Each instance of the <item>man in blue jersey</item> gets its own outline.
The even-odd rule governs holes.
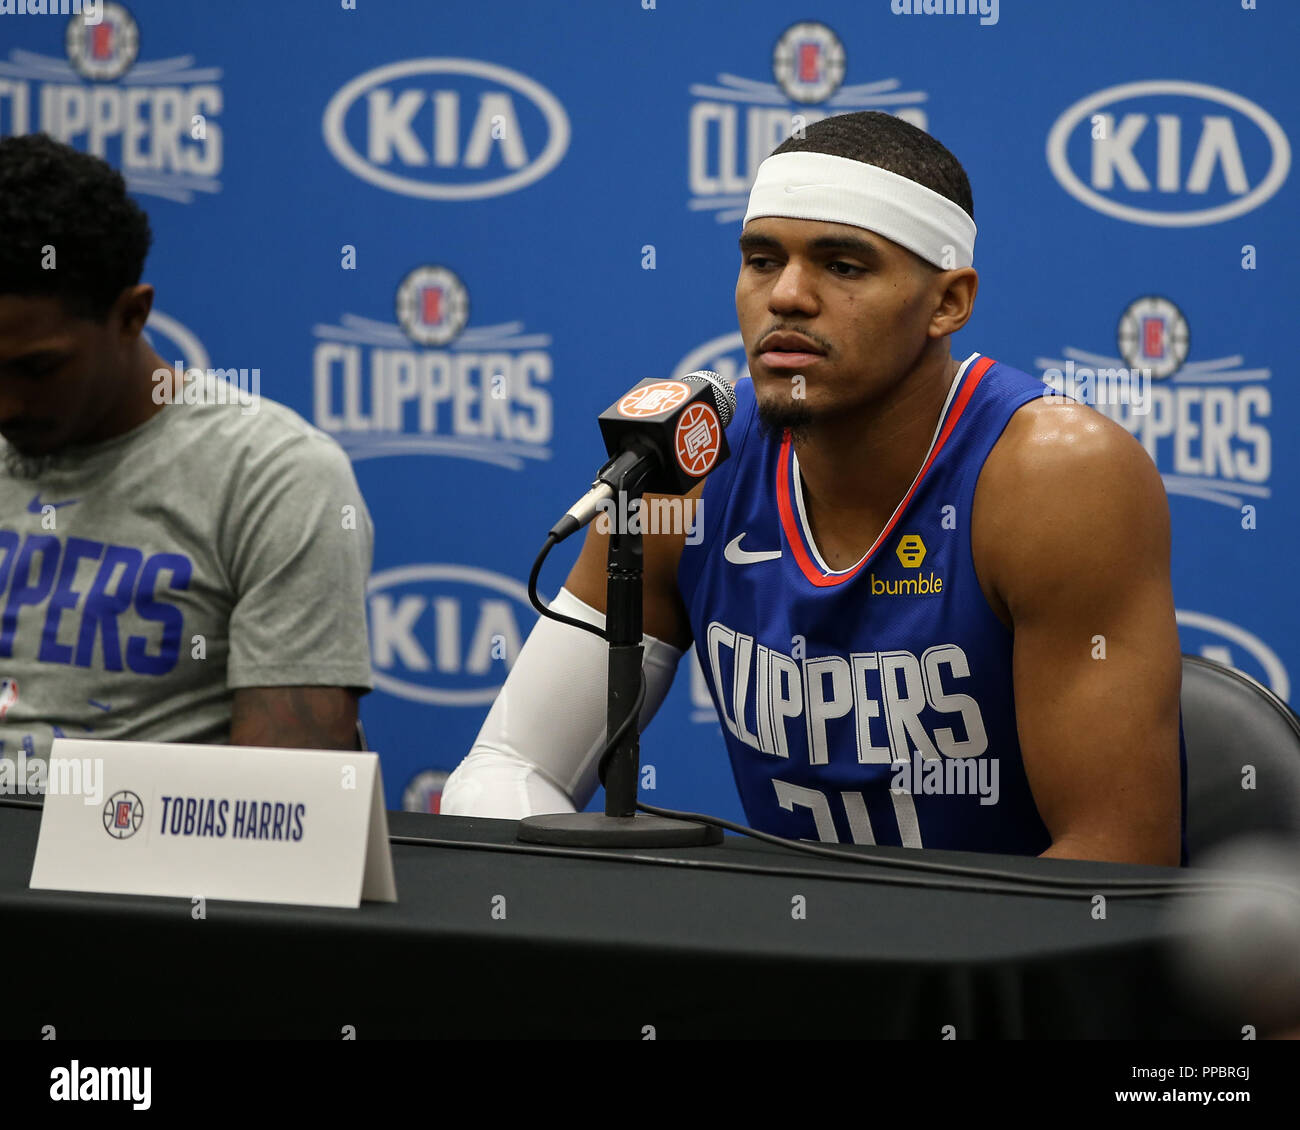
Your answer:
[[[645,536],[646,725],[665,695],[679,656],[693,641],[717,709],[749,823],[789,837],[1170,865],[1184,863],[1185,756],[1179,708],[1181,661],[1170,582],[1168,502],[1152,459],[1126,430],[1086,406],[1046,397],[1042,381],[976,353],[958,363],[947,340],[970,319],[979,281],[972,265],[975,229],[969,180],[952,154],[922,131],[886,114],[863,112],[824,119],[779,147],[759,169],[743,227],[736,305],[752,378],[736,384],[738,409],[727,430],[732,455],[697,490],[703,536]],[[592,635],[544,619],[533,631],[471,750],[443,791],[442,812],[512,817],[584,807],[595,789],[596,758],[604,743],[604,646]],[[594,526],[554,609],[603,626],[606,538]]]

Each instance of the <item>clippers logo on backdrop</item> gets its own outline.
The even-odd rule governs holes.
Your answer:
[[[424,199],[454,201],[498,196],[517,191],[544,177],[558,165],[568,148],[571,127],[563,106],[551,92],[530,77],[496,64],[465,58],[421,58],[384,65],[355,77],[333,95],[324,112],[322,125],[325,144],[338,162],[357,177],[390,192]]]
[[[925,91],[900,91],[900,79],[890,78],[847,86],[842,85],[846,72],[846,53],[842,41],[829,26],[808,20],[792,25],[781,34],[772,51],[771,68],[775,83],[723,73],[718,76],[715,85],[699,83],[689,87],[694,100],[689,112],[689,206],[692,211],[713,211],[721,224],[743,219],[750,189],[759,164],[801,124],[803,128],[826,117],[867,109],[885,110],[925,130],[929,120],[921,104],[929,99]]]
[[[1206,84],[1174,80],[1155,80],[1116,85],[1085,97],[1064,111],[1048,133],[1046,152],[1050,170],[1066,192],[1096,211],[1131,223],[1169,227],[1203,226],[1232,219],[1261,206],[1276,193],[1288,175],[1292,155],[1285,131],[1268,112],[1239,94]]]
[[[470,298],[464,283],[447,267],[428,265],[416,268],[400,281],[395,297],[395,323],[345,313],[336,325],[318,324],[313,328],[314,423],[342,445],[354,461],[394,455],[438,455],[490,463],[512,470],[523,470],[527,460],[549,460],[553,433],[553,405],[548,386],[553,373],[549,334],[524,334],[521,321],[469,327]]]
[[[1176,618],[1183,653],[1198,655],[1234,668],[1262,683],[1285,701],[1290,701],[1289,675],[1278,655],[1257,636],[1236,624],[1211,615],[1176,609]]]
[[[439,814],[442,795],[445,784],[451,774],[441,770],[425,770],[414,775],[403,790],[402,811]]]
[[[1141,442],[1161,472],[1167,491],[1238,509],[1271,496],[1271,432],[1267,424],[1272,411],[1269,368],[1249,368],[1242,353],[1193,361],[1189,360],[1193,335],[1181,309],[1167,297],[1148,295],[1134,300],[1119,315],[1116,338],[1119,357],[1066,346],[1062,358],[1035,358],[1046,384],[1088,404],[1125,427]]]
[[[513,578],[472,566],[449,564],[416,564],[382,571],[372,576],[367,587],[373,674],[377,689],[409,701],[434,705],[476,707],[492,704],[537,617],[529,601],[526,586]]]
[[[105,2],[99,24],[86,24],[81,16],[71,16],[66,25],[62,57],[14,48],[0,65],[0,137],[41,132],[104,159],[120,170],[130,191],[190,204],[196,193],[218,193],[223,163],[223,134],[216,119],[224,107],[220,68],[196,67],[192,55],[150,60],[139,60],[140,33],[134,17],[119,3]]]

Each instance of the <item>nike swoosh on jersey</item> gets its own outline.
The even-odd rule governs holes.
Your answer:
[[[44,506],[48,505],[56,509],[60,507],[70,505],[79,501],[79,499],[74,499],[60,502],[48,503],[41,503],[39,491],[28,504],[27,507],[28,512],[34,514],[41,514]]]
[[[780,549],[770,551],[747,551],[740,549],[740,543],[746,534],[742,532],[726,545],[724,552],[724,557],[728,562],[739,565],[754,563],[777,559],[783,555]]]
[[[833,186],[826,184],[807,184],[805,185],[785,185],[785,193],[790,194],[807,189],[820,188],[828,188]]]

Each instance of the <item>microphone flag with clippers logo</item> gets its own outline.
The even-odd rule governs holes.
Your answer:
[[[656,453],[659,465],[642,486],[645,491],[668,494],[686,494],[716,466],[730,456],[724,431],[734,411],[735,396],[729,385],[714,373],[703,370],[675,380],[648,378],[632,388],[599,417],[599,425],[611,458],[633,448]]]

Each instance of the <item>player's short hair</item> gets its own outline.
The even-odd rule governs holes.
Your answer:
[[[124,288],[138,284],[152,240],[148,217],[127,194],[123,177],[102,159],[82,153],[42,133],[0,139],[0,294],[60,298],[69,315],[102,322]],[[54,268],[47,269],[47,248],[53,248]]]
[[[771,155],[789,152],[816,152],[856,160],[908,178],[951,200],[974,219],[972,192],[966,172],[951,152],[923,130],[890,114],[877,111],[860,111],[822,119],[805,127],[802,137],[791,137],[777,147]]]

